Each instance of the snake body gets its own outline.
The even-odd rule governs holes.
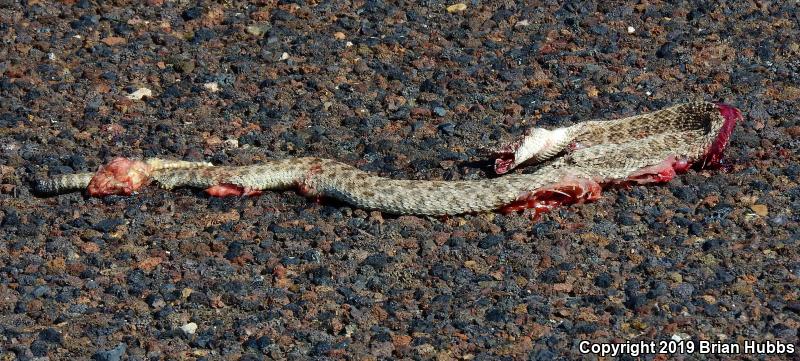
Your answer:
[[[678,171],[683,171],[693,164],[701,167],[718,162],[736,122],[742,116],[737,109],[727,105],[704,102],[690,102],[645,114],[608,121],[599,120],[583,122],[572,126],[550,130],[534,128],[523,139],[497,151],[496,170],[500,174],[526,163],[535,163],[536,168],[528,174],[510,174],[491,179],[452,181],[428,180],[396,180],[370,174],[350,165],[328,159],[310,157],[276,160],[249,166],[214,166],[208,163],[151,159],[140,161],[118,158],[94,173],[82,173],[56,176],[38,181],[35,187],[40,193],[48,194],[87,189],[90,195],[130,194],[143,185],[154,182],[167,189],[178,187],[205,187],[211,195],[255,195],[264,190],[277,190],[297,187],[302,194],[312,197],[330,197],[364,208],[399,214],[447,215],[502,209],[515,210],[524,208],[549,206],[555,202],[574,202],[597,199],[601,184],[630,181],[641,183],[667,181]]]

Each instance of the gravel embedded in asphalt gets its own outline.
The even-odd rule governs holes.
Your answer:
[[[2,357],[105,360],[170,358],[176,355],[201,359],[523,359],[580,358],[578,342],[644,341],[688,338],[714,341],[777,340],[798,345],[798,245],[800,145],[797,4],[790,2],[753,3],[631,2],[547,2],[531,7],[496,1],[397,5],[387,2],[202,2],[195,4],[157,0],[137,8],[82,0],[59,2],[0,2],[0,281],[0,351]],[[173,158],[236,165],[254,164],[265,159],[308,156],[333,158],[388,177],[456,180],[491,176],[481,150],[521,135],[531,125],[553,127],[593,119],[631,115],[698,98],[735,104],[746,116],[733,134],[722,169],[687,173],[667,185],[610,189],[596,203],[559,208],[534,222],[520,214],[480,214],[441,218],[386,215],[331,202],[314,203],[293,192],[267,192],[261,197],[213,199],[196,190],[164,191],[152,186],[135,197],[90,198],[78,193],[42,198],[31,193],[32,180],[43,175],[90,171],[116,156]]]

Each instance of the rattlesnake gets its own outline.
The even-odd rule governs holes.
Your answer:
[[[531,208],[538,212],[547,210],[559,204],[589,201],[599,198],[602,185],[621,183],[638,183],[665,182],[694,165],[699,168],[718,163],[736,122],[742,117],[738,109],[722,103],[690,102],[649,113],[615,120],[582,122],[572,126],[550,130],[534,127],[519,141],[495,150],[495,172],[502,174],[525,163],[534,164],[536,168],[528,174],[511,174],[491,179],[451,181],[429,180],[398,180],[379,177],[337,161],[312,157],[275,160],[252,166],[214,166],[210,163],[166,160],[153,158],[144,161],[116,158],[95,173],[82,173],[56,176],[39,180],[35,186],[40,194],[49,194],[86,189],[92,197],[115,194],[130,195],[142,186],[154,181],[166,189],[178,187],[201,187],[214,196],[257,195],[262,191],[297,187],[301,194],[311,197],[330,197],[364,208],[399,214],[448,215],[493,210],[513,211]]]

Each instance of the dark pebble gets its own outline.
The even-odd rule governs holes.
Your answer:
[[[591,334],[597,331],[599,327],[595,324],[587,322],[578,322],[573,329],[575,333],[582,334]]]
[[[688,186],[676,186],[671,188],[673,195],[682,201],[690,204],[694,203],[698,200],[698,196],[696,191],[692,188]]]
[[[704,226],[701,223],[697,222],[691,222],[689,226],[689,233],[692,235],[696,236],[700,236],[702,235],[704,230]]]
[[[312,282],[317,285],[325,285],[330,284],[332,275],[331,271],[324,267],[319,267],[309,272],[309,277]]]
[[[545,283],[552,284],[558,282],[560,277],[560,274],[558,270],[554,268],[549,268],[543,271],[539,276],[539,280]]]
[[[18,214],[15,210],[6,208],[4,211],[5,215],[0,223],[0,226],[7,227],[12,227],[20,225],[20,219]]]
[[[308,262],[316,263],[320,263],[322,260],[322,254],[319,250],[313,249],[314,250],[309,250],[304,253],[302,257],[302,259]]]
[[[273,343],[271,338],[267,336],[261,336],[259,337],[252,337],[245,342],[244,346],[248,348],[264,351]]]
[[[694,292],[695,288],[691,284],[687,283],[680,283],[673,289],[673,293],[678,297],[682,299],[687,299],[691,297]]]
[[[229,244],[226,253],[224,257],[229,260],[232,260],[238,257],[242,254],[243,249],[243,245],[242,243],[238,241],[234,241]]]
[[[157,308],[159,308],[166,304],[162,296],[158,294],[152,294],[150,295],[149,295],[145,298],[145,302],[152,307]]]
[[[93,27],[99,24],[99,16],[82,15],[79,19],[73,21],[69,23],[71,27],[76,30],[82,30]]]
[[[603,273],[595,277],[594,283],[597,287],[606,288],[610,287],[612,285],[613,281],[613,277],[608,273]]]
[[[203,9],[199,7],[192,7],[187,9],[181,14],[181,15],[183,19],[188,21],[190,20],[194,20],[200,18],[203,14]]]
[[[720,310],[718,305],[714,304],[707,304],[703,309],[706,314],[710,317],[718,317],[720,314]]]
[[[194,339],[189,343],[194,347],[204,348],[208,348],[213,340],[215,336],[213,330],[209,329],[210,330],[205,330],[197,333]]]
[[[99,351],[92,356],[92,360],[99,361],[120,361],[125,353],[127,348],[126,344],[120,343],[114,348],[109,350]]]
[[[488,249],[496,246],[503,242],[504,238],[504,237],[497,235],[488,235],[480,240],[478,244],[478,247],[482,249]]]
[[[160,289],[160,293],[164,300],[164,301],[169,302],[177,300],[180,296],[180,291],[173,283],[164,284]],[[231,284],[233,283],[229,283],[229,285]]]
[[[48,343],[41,340],[36,340],[31,343],[30,347],[29,347],[32,354],[36,357],[42,357],[47,355],[48,353],[49,347]]]
[[[656,52],[656,56],[659,58],[669,59],[673,59],[675,54],[674,47],[675,49],[675,44],[671,42],[667,42],[660,46],[658,50]]]
[[[637,222],[635,219],[633,214],[626,212],[618,215],[618,220],[620,224],[627,226],[631,226],[637,224]]]
[[[381,270],[388,264],[389,260],[388,256],[384,253],[376,253],[378,254],[373,254],[369,256],[364,260],[363,264],[366,265],[371,266],[379,271]]]
[[[797,181],[800,176],[800,165],[798,164],[788,164],[783,170],[786,175],[789,179],[793,181]]]
[[[702,249],[707,252],[710,251],[714,250],[721,247],[722,246],[727,242],[724,241],[726,240],[714,238],[716,239],[712,239],[705,241],[702,245]]]
[[[350,249],[350,246],[346,243],[336,241],[338,242],[334,242],[331,246],[331,250],[332,252],[337,254],[341,254],[345,252]]]
[[[192,41],[195,43],[199,43],[208,41],[217,37],[216,31],[206,28],[200,28],[195,31]],[[193,71],[194,66],[192,66]]]
[[[51,291],[49,287],[42,285],[44,286],[39,286],[34,289],[33,292],[33,296],[37,298],[40,298],[45,297],[50,295]]]
[[[507,318],[508,318],[507,314],[508,313],[503,310],[498,308],[493,308],[489,310],[488,310],[485,315],[486,320],[490,322],[506,322]]]
[[[163,320],[174,313],[175,309],[171,306],[168,305],[155,312],[154,315],[155,319],[158,319]]]
[[[647,299],[654,299],[659,297],[664,296],[669,294],[669,287],[666,282],[662,281],[655,281],[651,287],[647,294]]]
[[[441,278],[442,280],[449,281],[453,279],[452,274],[452,268],[444,265],[439,264],[432,267],[430,272],[432,276]]]
[[[442,94],[443,93],[443,89],[430,79],[425,79],[420,85],[419,90],[422,92],[426,92],[438,94]]]
[[[776,299],[772,299],[774,300],[770,300],[767,304],[767,306],[776,311],[782,311],[786,306],[786,304],[780,300]]]
[[[449,136],[453,135],[455,131],[455,126],[451,123],[443,123],[438,126],[438,129],[443,133]]]
[[[724,284],[728,284],[733,282],[736,278],[736,276],[726,269],[720,269],[718,270],[717,270],[715,275],[717,280],[722,283]]]
[[[557,354],[553,351],[549,349],[545,349],[540,348],[536,350],[535,349],[532,359],[536,361],[547,361],[557,359]]]
[[[797,331],[796,327],[790,327],[782,323],[776,323],[772,328],[772,333],[778,338],[784,339],[792,337],[797,337]]]
[[[317,356],[324,356],[328,354],[333,348],[331,344],[327,342],[322,342],[315,344],[312,351],[312,355]]]
[[[47,328],[47,329],[40,331],[38,336],[39,340],[41,340],[50,343],[63,343],[63,337],[60,332],[52,328]]]
[[[124,220],[120,218],[115,218],[111,219],[105,219],[96,224],[95,224],[94,228],[99,231],[108,233],[115,229],[120,225],[124,223]]]

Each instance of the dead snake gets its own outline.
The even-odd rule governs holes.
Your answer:
[[[94,197],[115,194],[130,195],[142,186],[155,182],[165,189],[180,187],[201,187],[214,196],[258,195],[264,190],[276,190],[297,187],[302,194],[311,197],[330,197],[364,208],[399,214],[448,215],[492,210],[515,211],[530,208],[537,212],[545,211],[559,204],[591,201],[599,198],[602,185],[625,183],[642,183],[665,182],[694,165],[699,168],[718,163],[736,122],[742,117],[738,109],[722,103],[690,102],[649,113],[608,121],[589,121],[551,130],[536,128],[529,130],[523,139],[495,151],[495,172],[502,174],[524,163],[537,165],[532,172],[525,174],[511,174],[492,179],[451,181],[427,180],[397,180],[375,176],[350,165],[327,159],[309,157],[277,160],[250,166],[214,166],[210,163],[166,160],[154,158],[142,161],[118,158],[99,168],[98,172],[62,175],[41,179],[34,186],[40,194],[52,194],[85,189]]]

